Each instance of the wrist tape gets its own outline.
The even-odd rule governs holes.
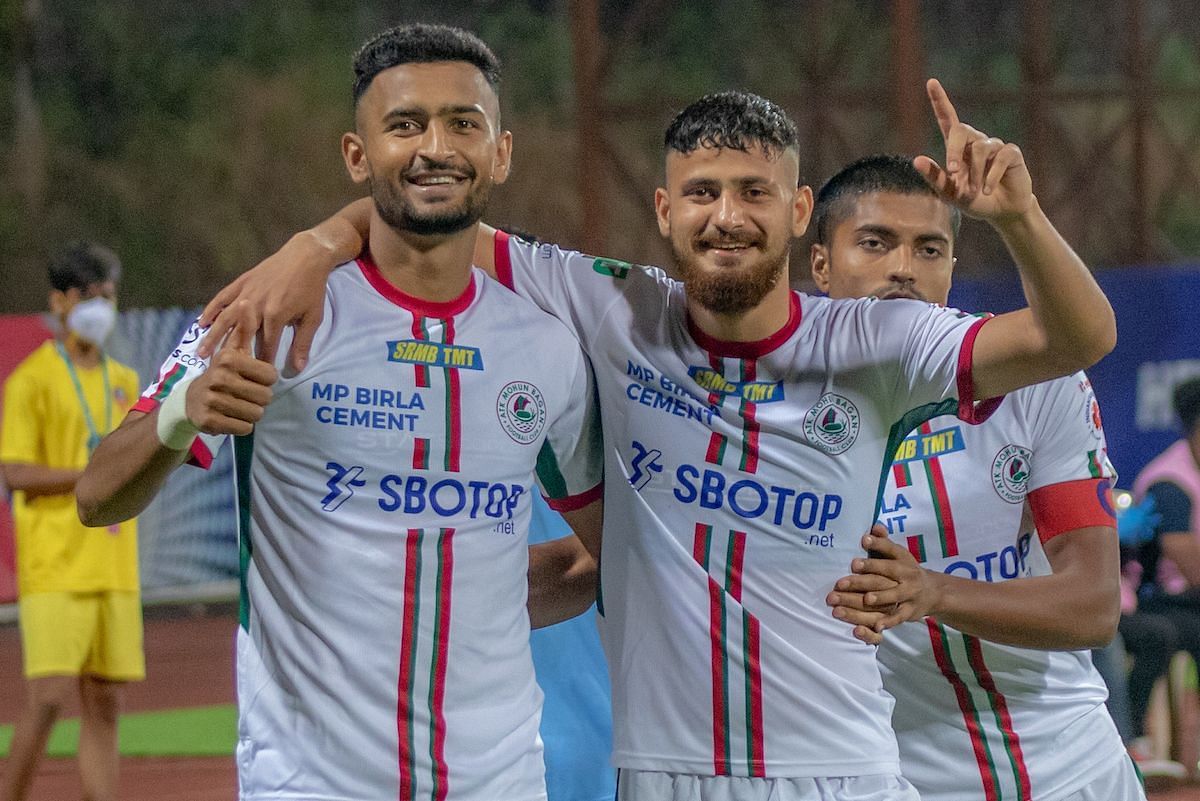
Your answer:
[[[186,416],[186,394],[192,380],[190,378],[176,385],[159,407],[158,412],[156,431],[159,441],[166,447],[172,450],[181,451],[188,449],[200,431]]]

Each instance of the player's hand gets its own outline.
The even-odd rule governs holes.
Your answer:
[[[912,163],[943,200],[957,206],[966,214],[999,225],[1018,218],[1033,208],[1035,203],[1030,175],[1019,147],[988,135],[960,121],[956,111],[945,90],[937,79],[930,79],[925,86],[945,144],[945,167],[929,156],[917,156]]]
[[[289,240],[282,248],[236,279],[217,294],[204,309],[199,322],[211,326],[197,353],[205,358],[212,354],[231,332],[244,332],[248,338],[258,334],[256,353],[260,359],[273,364],[283,330],[288,326],[294,326],[295,334],[289,354],[289,362],[297,372],[306,365],[313,339],[323,317],[325,287],[329,274],[337,265],[327,249],[318,239],[303,232]]]
[[[272,363],[258,359],[250,352],[249,343],[250,334],[239,328],[232,332],[222,348],[213,359],[207,371],[189,384],[186,397],[186,414],[189,421],[204,433],[242,435],[249,434],[262,416],[273,395],[272,385],[278,380],[278,372]]]
[[[908,550],[888,539],[883,529],[877,525],[862,539],[862,545],[868,552],[868,558],[855,558],[851,564],[852,575],[839,579],[831,596],[837,596],[838,604],[832,606],[859,608],[865,613],[872,612],[881,613],[875,622],[876,630],[881,632],[903,622],[920,620],[935,612],[941,597],[941,574],[923,568]]]
[[[881,625],[890,610],[872,609],[865,602],[866,589],[855,589],[848,581],[852,579],[872,590],[881,590],[895,586],[895,582],[883,577],[875,576],[869,579],[856,576],[842,578],[835,586],[835,590],[827,595],[826,602],[832,609],[833,616],[853,626],[853,636],[867,644],[878,645],[882,640],[882,633],[886,627]],[[886,530],[877,523],[872,527],[872,532],[880,537],[886,538]]]

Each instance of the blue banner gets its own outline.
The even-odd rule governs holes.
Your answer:
[[[1172,408],[1172,391],[1177,382],[1200,375],[1200,347],[1196,311],[1200,301],[1200,265],[1164,267],[1143,266],[1097,270],[1096,277],[1117,313],[1118,345],[1109,356],[1087,371],[1100,401],[1110,456],[1120,475],[1119,485],[1128,489],[1140,468],[1180,436],[1180,428]],[[956,281],[950,297],[951,304],[964,310],[1002,312],[1019,308],[1026,304],[1014,272],[1013,277],[990,280],[961,278]]]

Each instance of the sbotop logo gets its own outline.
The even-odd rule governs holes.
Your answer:
[[[851,447],[857,438],[860,426],[859,413],[854,403],[843,396],[832,393],[825,393],[807,413],[804,420],[804,429],[807,439],[824,452],[833,455],[842,453]]]
[[[529,444],[535,441],[541,433],[546,423],[546,407],[544,398],[538,388],[530,382],[516,381],[506,384],[501,390],[497,399],[497,415],[502,428],[515,441],[521,444]]]
[[[1022,503],[1026,495],[1031,466],[1031,451],[1027,448],[1013,444],[1008,444],[998,452],[993,462],[991,473],[993,486],[998,495],[1008,503]]]

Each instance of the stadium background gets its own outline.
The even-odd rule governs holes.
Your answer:
[[[438,3],[199,0],[186,4],[146,0],[11,0],[0,10],[0,376],[46,336],[44,259],[71,237],[93,238],[115,247],[125,261],[120,324],[111,349],[147,382],[195,309],[224,282],[354,195],[338,154],[338,136],[351,123],[348,58],[363,38],[391,23],[420,19],[465,25],[488,39],[506,64],[502,105],[516,142],[515,176],[495,196],[489,218],[589,252],[664,264],[670,259],[650,221],[650,200],[660,172],[660,132],[672,113],[703,92],[732,87],[751,89],[781,102],[802,126],[804,179],[815,185],[850,158],[886,150],[939,153],[921,82],[929,74],[942,78],[966,122],[1023,146],[1043,206],[1096,272],[1118,311],[1119,349],[1092,371],[1115,463],[1126,481],[1174,436],[1168,396],[1175,380],[1200,373],[1194,310],[1200,289],[1200,16],[1188,0],[1079,0],[1050,4],[1029,0],[809,0],[797,1],[546,0]],[[234,591],[237,565],[227,453],[208,474],[183,470],[142,518],[141,568],[148,601],[218,603]],[[1019,303],[1020,291],[1001,243],[986,227],[968,220],[963,230],[953,302],[963,308],[1002,311]],[[10,519],[0,507],[0,602],[13,598]],[[793,281],[806,287],[807,245],[799,242],[793,252]],[[3,674],[4,696],[11,699],[17,674]],[[167,619],[150,633],[193,625]],[[229,650],[217,639],[218,666]]]

